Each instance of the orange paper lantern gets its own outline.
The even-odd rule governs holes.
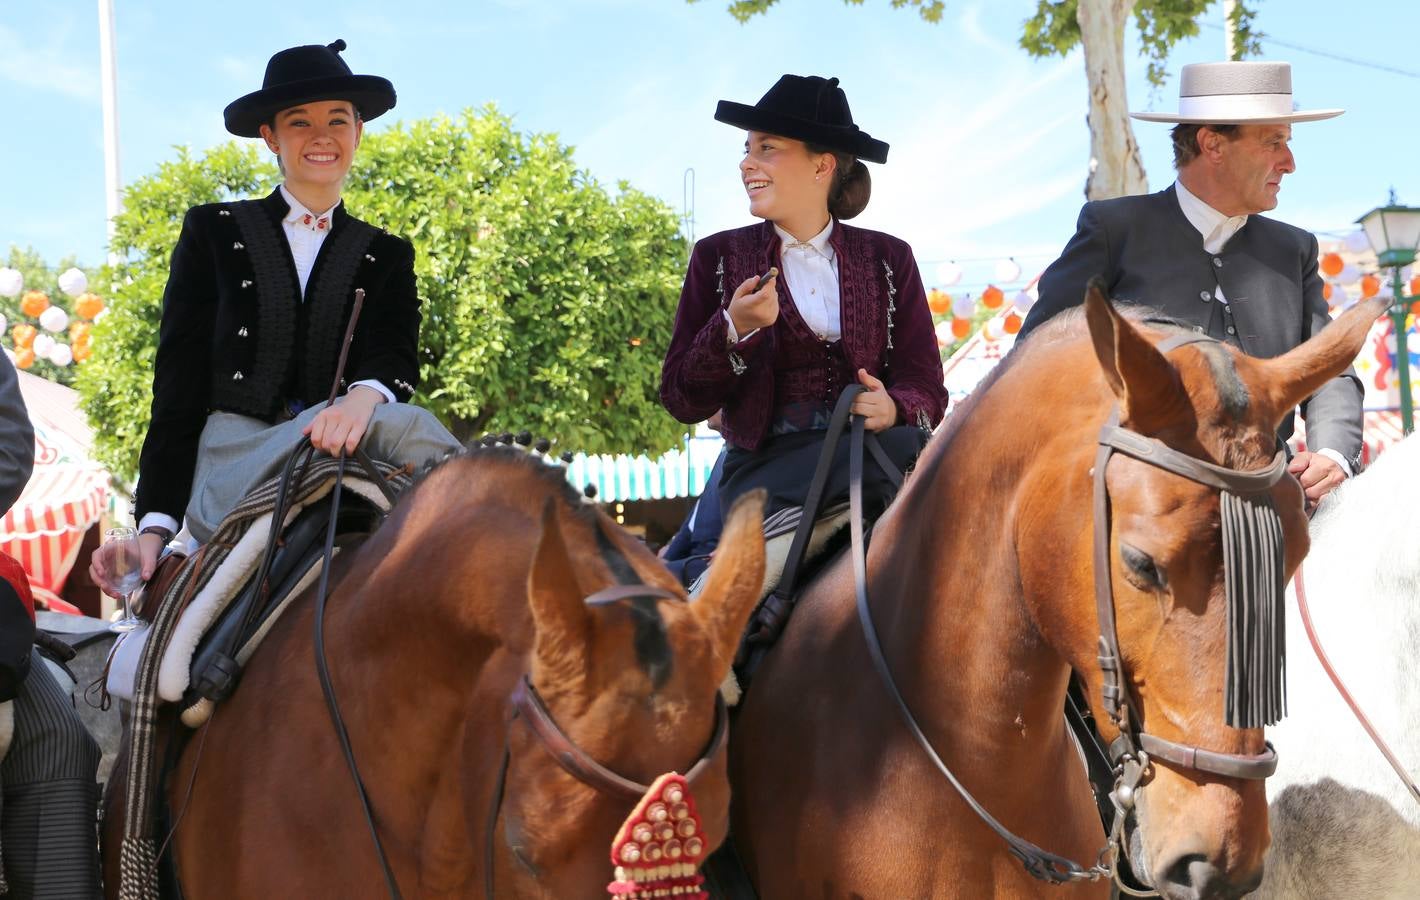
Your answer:
[[[1361,278],[1361,294],[1363,299],[1372,297],[1379,293],[1380,287],[1380,280],[1375,275],[1367,274]]]
[[[79,317],[85,319],[93,319],[106,308],[103,300],[96,294],[89,292],[85,292],[76,299],[74,310]]]
[[[1328,283],[1324,283],[1322,289],[1323,299],[1329,303],[1332,297],[1332,286]]]
[[[91,327],[90,323],[84,322],[74,322],[69,327],[68,332],[71,342],[88,341]]]
[[[16,349],[26,349],[30,347],[37,333],[36,329],[32,326],[27,324],[18,324],[13,327],[12,332],[12,337],[14,345]]]
[[[1320,269],[1327,276],[1334,277],[1340,274],[1344,267],[1344,261],[1338,253],[1331,252],[1324,255],[1320,262]]]
[[[928,300],[929,308],[933,314],[944,314],[951,308],[951,297],[943,291],[933,288],[928,293]]]
[[[1420,295],[1420,274],[1412,278],[1409,284],[1408,293],[1413,296]]]
[[[86,338],[84,343],[81,344],[76,342],[72,346],[73,359],[77,362],[83,362],[89,358],[92,352]]]
[[[31,367],[35,361],[35,354],[33,350],[27,348],[19,351],[15,357],[15,366],[20,369],[27,369]]]
[[[953,336],[958,339],[963,339],[969,335],[971,327],[971,320],[964,318],[953,318],[951,328]]]
[[[1014,312],[1007,315],[1003,323],[1003,327],[1005,332],[1013,335],[1018,333],[1022,325],[1022,318]]]
[[[984,306],[991,309],[995,309],[1000,307],[1004,300],[1004,294],[1001,289],[993,285],[988,285],[983,292],[981,299]]]
[[[50,305],[49,298],[42,291],[32,290],[24,293],[20,304],[21,310],[26,316],[37,317],[43,313]]]

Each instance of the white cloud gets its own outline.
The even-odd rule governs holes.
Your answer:
[[[78,100],[97,101],[99,97],[100,79],[97,52],[88,57],[77,57],[63,50],[61,38],[68,28],[62,28],[45,35],[23,35],[11,28],[0,25],[0,77],[29,88],[55,92]]]

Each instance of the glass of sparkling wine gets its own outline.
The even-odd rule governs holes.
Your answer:
[[[112,580],[122,595],[122,617],[110,624],[109,630],[118,633],[130,632],[142,626],[145,622],[133,615],[130,605],[130,597],[142,584],[141,570],[142,562],[138,533],[131,527],[116,527],[105,532],[105,544],[114,548],[109,560]]]

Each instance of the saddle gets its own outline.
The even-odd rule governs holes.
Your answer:
[[[840,395],[830,420],[804,506],[780,511],[766,518],[765,529],[767,562],[784,553],[782,568],[767,564],[763,597],[752,615],[732,669],[733,686],[728,678],[724,689],[728,701],[734,703],[784,629],[797,599],[796,585],[846,544],[845,533],[851,518],[847,501],[825,507],[825,490],[831,475],[838,444],[849,422],[853,400],[865,389],[860,385],[848,385]],[[895,488],[900,489],[904,478],[872,433],[863,433],[863,445]]]
[[[336,548],[341,551],[360,545],[377,526],[384,512],[356,493],[343,494],[340,508],[332,512],[332,498],[328,495],[302,509],[277,540],[265,577],[259,569],[205,632],[193,652],[189,676],[189,686],[182,697],[182,707],[189,711],[205,700],[205,710],[227,698],[236,688],[245,662],[287,604],[313,581],[323,560],[324,538],[330,519],[335,516]]]
[[[289,474],[258,487],[221,525],[212,541],[190,557],[175,552],[164,557],[142,595],[142,610],[155,623],[161,615],[176,622],[155,650],[159,659],[146,661],[156,673],[156,702],[180,704],[184,724],[195,728],[208,718],[214,705],[232,695],[242,669],[286,607],[319,576],[332,509],[331,490],[336,460],[321,460],[310,464],[302,483],[291,489]],[[398,488],[409,479],[394,467],[371,463],[371,469],[359,477],[347,475],[335,519],[334,553],[353,548],[373,531],[390,505],[391,478]],[[112,654],[107,681],[108,693],[132,702],[140,692],[137,682],[152,636],[150,627],[123,636]]]

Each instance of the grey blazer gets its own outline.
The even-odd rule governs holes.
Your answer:
[[[1039,300],[1026,317],[1017,341],[1056,313],[1082,303],[1089,278],[1102,275],[1114,300],[1149,306],[1258,357],[1275,357],[1297,346],[1330,322],[1318,268],[1318,247],[1315,237],[1302,229],[1254,214],[1216,256],[1204,250],[1202,237],[1184,215],[1172,186],[1158,193],[1090,202],[1081,209],[1076,233],[1039,281]],[[1353,472],[1360,470],[1363,386],[1351,368],[1324,386],[1300,406],[1308,427],[1308,446],[1336,450],[1349,461]],[[1281,438],[1290,438],[1295,424],[1290,413],[1278,429]],[[1220,287],[1228,303],[1227,308],[1214,297]]]
[[[0,360],[0,515],[9,510],[22,492],[32,473],[34,457],[34,433],[20,389],[15,369],[7,357]]]

